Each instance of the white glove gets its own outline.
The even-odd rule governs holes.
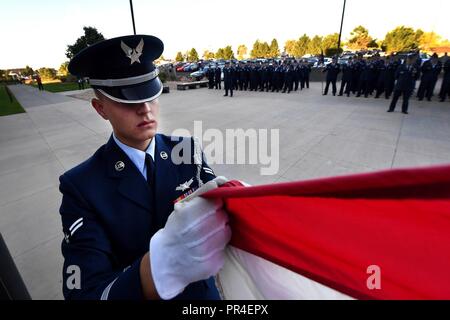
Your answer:
[[[228,225],[228,217],[224,210],[222,200],[216,199],[208,200],[197,196],[212,189],[223,183],[223,177],[219,177],[205,184],[191,195],[175,205],[174,210],[170,215],[164,228],[159,230],[150,241],[150,259],[152,275],[156,290],[162,299],[170,299],[182,292],[187,285],[193,282],[206,279],[218,273],[224,262],[224,249],[231,237],[231,231]]]

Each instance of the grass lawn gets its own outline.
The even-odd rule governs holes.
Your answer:
[[[0,116],[2,116],[20,113],[26,112],[25,111],[16,99],[13,96],[13,102],[11,103],[8,95],[6,91],[6,87],[2,85],[1,87],[0,85]]]
[[[51,83],[43,84],[44,88],[44,90],[51,92],[60,92],[67,91],[78,90],[78,84],[74,82],[67,82],[63,83],[61,82],[59,83]],[[89,84],[85,84],[85,88],[90,88]],[[37,84],[32,83],[32,86],[37,88]]]

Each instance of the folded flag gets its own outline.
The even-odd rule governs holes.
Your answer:
[[[400,169],[338,177],[249,187],[245,187],[235,180],[202,196],[209,198],[223,198],[230,216],[230,224],[233,234],[230,244],[241,252],[245,252],[287,269],[327,289],[341,293],[343,297],[362,299],[450,299],[450,166],[439,166],[430,168]],[[253,273],[252,266],[246,265],[246,272]]]

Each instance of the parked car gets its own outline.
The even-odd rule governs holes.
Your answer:
[[[182,64],[177,67],[176,66],[176,70],[177,72],[181,72],[185,69],[183,68],[188,64],[186,63],[182,63]]]
[[[310,58],[306,58],[306,60],[309,66],[312,67],[316,65],[317,63],[318,65],[319,59],[316,57],[308,57]]]
[[[201,70],[200,70],[193,72],[189,75],[190,77],[196,79],[194,80],[199,81],[201,80],[205,77],[206,73],[205,69]]]

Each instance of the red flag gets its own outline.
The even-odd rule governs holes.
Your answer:
[[[220,188],[209,192],[203,196],[224,198],[230,217],[230,223],[233,233],[231,245],[259,256],[357,299],[450,299],[450,165],[417,169],[401,169],[340,177],[249,187],[242,187],[239,182],[227,183],[228,188]]]

